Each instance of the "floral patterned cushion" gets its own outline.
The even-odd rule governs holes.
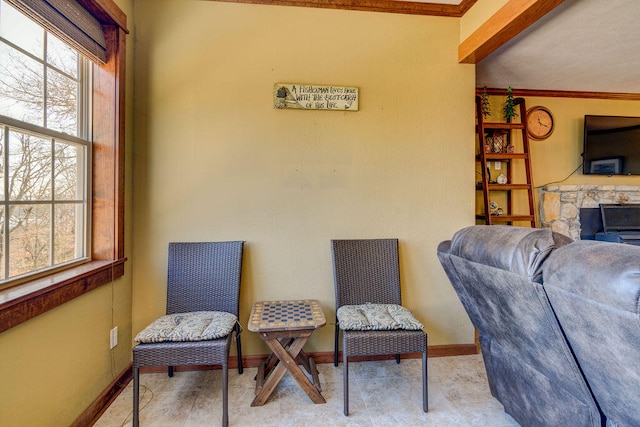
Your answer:
[[[394,330],[398,329],[413,330],[422,330],[424,326],[415,318],[409,310],[399,305],[391,304],[374,304],[369,303],[360,305],[346,305],[339,308],[337,314],[340,329],[345,330]]]
[[[154,343],[170,341],[197,341],[218,339],[226,336],[231,333],[237,320],[236,316],[227,312],[205,311],[198,312],[178,313],[166,315],[157,319],[137,334],[133,341],[144,343]]]

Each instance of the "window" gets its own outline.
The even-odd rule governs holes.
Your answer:
[[[91,85],[91,63],[74,49],[4,1],[0,0],[0,284],[22,279],[30,275],[87,259],[90,236],[88,232],[90,189],[89,183],[91,158],[90,129]]]
[[[27,14],[57,36],[91,58],[91,83],[87,94],[79,91],[80,97],[91,95],[90,117],[79,117],[79,121],[87,121],[91,129],[91,151],[86,158],[89,180],[86,184],[92,197],[87,202],[91,207],[86,236],[92,236],[85,262],[60,267],[60,271],[47,271],[35,277],[31,276],[16,286],[0,288],[0,333],[123,276],[126,259],[124,252],[124,192],[126,55],[126,14],[111,0],[0,0]],[[63,142],[77,148],[84,145],[80,134],[73,136],[57,130],[30,127],[39,125],[16,123],[16,119],[7,116],[6,120],[12,129],[42,138]],[[71,74],[53,61],[48,61],[53,68]],[[44,17],[57,18],[55,23],[47,22]],[[2,154],[0,164],[7,163]],[[63,13],[71,11],[70,17]]]

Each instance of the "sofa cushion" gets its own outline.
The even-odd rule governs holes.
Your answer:
[[[154,343],[170,341],[197,341],[218,339],[229,335],[232,331],[237,321],[237,317],[229,312],[206,311],[197,311],[199,312],[176,313],[163,316],[157,319],[136,335],[134,341],[142,343]]]
[[[531,281],[542,283],[542,265],[552,251],[557,248],[573,242],[569,237],[553,232],[549,229],[537,229],[500,225],[477,225],[462,229],[453,236],[450,247],[451,254],[471,261],[513,272],[526,277]]]
[[[337,314],[340,329],[345,330],[356,330],[360,331],[373,330],[395,330],[399,329],[412,330],[422,330],[424,326],[415,318],[409,310],[404,307],[394,304],[374,304],[369,303],[360,305],[348,305],[342,306],[338,309]]]
[[[632,245],[581,240],[555,254],[545,267],[544,280],[549,282],[552,286],[563,290],[565,295],[574,294],[592,302],[639,315],[640,311],[640,248]]]
[[[640,360],[640,247],[618,243],[582,240],[553,252],[544,269],[544,285],[549,300],[594,395],[601,409],[607,418],[607,426],[640,426],[640,370],[637,365]]]

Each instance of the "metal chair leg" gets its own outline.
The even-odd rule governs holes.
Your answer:
[[[228,427],[228,363],[223,363],[222,368],[223,402],[223,408],[222,427]]]
[[[238,369],[238,373],[241,374],[243,373],[243,369],[242,352],[241,347],[240,332],[240,328],[237,324],[236,327],[236,343],[237,349]]]
[[[133,427],[139,427],[139,368],[134,366],[133,371],[133,417],[132,415],[133,420],[132,423]]]
[[[423,374],[422,372],[423,392],[423,411],[428,413],[428,385],[427,380],[428,382],[427,367],[427,350],[426,348],[422,355],[422,368]]]
[[[343,366],[344,388],[344,415],[347,416],[349,415],[349,388],[348,381],[349,383],[348,376],[348,360],[347,353],[343,345]]]
[[[396,363],[399,364],[400,364],[401,355],[400,354],[396,354]]]
[[[338,359],[339,357],[339,329],[337,319],[336,321],[335,331],[334,346],[334,366],[337,367],[339,363]]]

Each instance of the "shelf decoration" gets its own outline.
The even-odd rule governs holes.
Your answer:
[[[480,183],[476,185],[476,191],[482,192],[482,209],[477,210],[482,213],[476,215],[476,220],[483,220],[488,225],[500,224],[520,226],[528,222],[532,228],[537,228],[534,194],[535,188],[531,179],[531,162],[529,140],[525,131],[526,127],[527,112],[524,98],[513,98],[513,91],[509,88],[506,106],[505,112],[512,118],[517,116],[522,119],[517,119],[512,122],[484,122],[482,111],[482,96],[476,95],[477,126],[478,140],[483,146],[479,147],[481,151],[476,157],[476,172],[479,172],[482,178]],[[499,197],[501,202],[506,203],[503,209],[491,199],[495,196]],[[492,161],[497,177],[491,178]],[[479,196],[475,199],[479,204]]]
[[[481,94],[481,110],[482,114],[485,119],[489,116],[491,116],[491,107],[488,95],[487,87],[485,85]]]
[[[275,83],[273,92],[274,96],[274,108],[279,109],[331,110],[334,111],[358,111],[359,107],[359,89],[356,87],[332,86],[308,84],[290,83]]]
[[[490,201],[489,204],[490,211],[490,215],[497,216],[503,215],[503,210],[498,204],[493,201]]]
[[[513,118],[517,117],[518,115],[515,108],[515,102],[512,89],[511,87],[508,87],[507,94],[504,107],[503,109],[505,120],[509,124]]]
[[[493,153],[505,153],[507,150],[507,140],[505,132],[494,132],[486,138],[488,140]]]

